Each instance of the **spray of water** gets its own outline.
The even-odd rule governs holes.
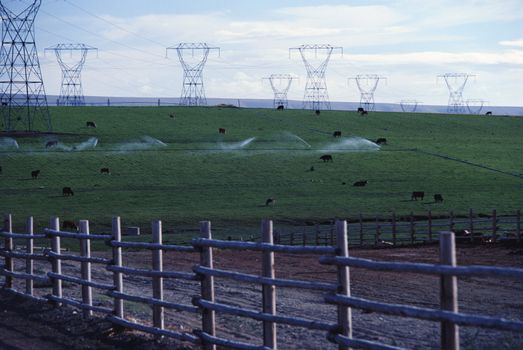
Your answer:
[[[240,142],[223,144],[225,143],[219,143],[219,146],[221,150],[240,150],[245,148],[246,147],[256,139],[256,137],[252,137],[250,138],[242,141]]]
[[[293,134],[289,132],[285,131],[283,134],[287,137],[291,139],[296,140],[304,144],[307,148],[311,148],[311,145],[303,139],[297,135]]]
[[[59,142],[51,148],[53,149],[51,150],[56,150],[56,149],[68,152],[81,151],[87,150],[88,149],[92,149],[96,147],[98,143],[98,139],[94,137],[90,137],[87,141],[71,146]]]
[[[163,142],[157,139],[153,138],[149,136],[143,136],[137,141],[129,142],[115,145],[114,150],[121,152],[137,151],[146,150],[159,147],[165,147],[168,145]]]
[[[351,137],[349,138],[345,138],[335,142],[322,147],[322,150],[327,150],[333,152],[361,151],[378,151],[381,147],[375,143],[364,138],[358,137]]]
[[[0,138],[0,149],[13,149],[11,148],[19,149],[19,146],[16,140],[15,139],[6,137],[7,138]]]

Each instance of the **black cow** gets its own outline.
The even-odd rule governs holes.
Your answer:
[[[175,114],[173,113],[169,115],[169,117],[174,119],[175,118]]]
[[[383,145],[387,144],[387,139],[385,138],[378,138],[375,143],[379,145]]]
[[[73,190],[69,187],[63,187],[63,188],[62,192],[63,196],[74,196],[74,194]]]
[[[368,183],[368,181],[366,180],[360,180],[362,181],[358,181],[353,184],[354,187],[363,187],[367,185]]]
[[[102,168],[100,169],[100,173],[105,174],[103,173],[107,174],[110,174],[110,172],[109,168],[105,167],[107,168]]]
[[[342,135],[341,131],[334,131],[333,133],[333,137],[341,137]]]
[[[422,191],[414,191],[411,196],[411,200],[416,200],[416,202],[419,197],[422,201],[424,198],[424,192]]]
[[[435,194],[434,196],[434,200],[436,203],[441,202],[443,202],[443,198],[441,194]]]
[[[95,122],[91,121],[87,121],[86,123],[86,127],[90,127],[95,128],[97,127]]]
[[[364,112],[365,111],[363,107],[358,107],[357,112],[360,113]]]
[[[75,223],[74,221],[66,220],[64,220],[62,224],[62,228],[64,229],[68,229],[73,230],[77,232],[79,231],[78,227]]]
[[[487,111],[485,114],[485,115],[490,116],[492,115],[492,111]]]
[[[35,170],[31,172],[32,179],[37,179],[40,173],[40,170]]]
[[[266,201],[265,205],[268,206],[271,204],[273,204],[273,206],[276,202],[276,199],[270,198],[269,197]]]
[[[315,110],[315,114],[318,116],[319,116],[321,112],[320,112],[319,108],[318,110]]]
[[[224,128],[219,128],[219,134],[225,134],[226,133],[226,129]]]
[[[278,105],[276,109],[279,110],[284,110],[285,109],[284,105]]]
[[[323,155],[319,158],[324,162],[331,161],[332,163],[333,159],[332,155],[328,154],[324,154],[326,155]]]
[[[47,142],[45,147],[48,148],[56,146],[58,143],[58,141],[56,140],[52,140],[54,141],[49,141]]]
[[[368,115],[368,111],[365,110],[362,112],[361,113],[362,116],[367,115]]]

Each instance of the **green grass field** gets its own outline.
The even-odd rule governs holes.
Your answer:
[[[161,218],[166,228],[196,228],[200,220],[211,220],[215,226],[236,232],[258,227],[261,218],[270,218],[285,224],[299,224],[329,220],[338,217],[372,216],[382,213],[425,213],[429,208],[438,215],[453,210],[455,214],[466,214],[471,207],[478,213],[487,213],[496,208],[499,214],[511,214],[523,205],[523,118],[393,113],[374,113],[364,118],[353,112],[325,111],[318,117],[309,111],[219,108],[136,108],[102,107],[68,108],[51,108],[54,131],[60,133],[59,140],[67,147],[77,146],[91,137],[99,139],[96,148],[83,150],[45,149],[45,138],[17,138],[20,148],[16,150],[0,143],[0,212],[16,214],[17,222],[23,223],[25,216],[33,215],[39,223],[46,223],[53,214],[67,220],[89,219],[95,228],[107,228],[113,215],[120,215],[125,225],[138,225],[148,228],[151,220]],[[386,137],[389,143],[378,151],[356,151],[352,150],[353,137],[372,139]],[[425,191],[424,201],[410,201],[411,191]],[[143,143],[143,135],[160,140],[167,146]],[[70,186],[75,192],[74,197],[62,197],[63,186]],[[333,155],[333,162],[323,163],[318,157],[327,153]],[[353,187],[352,183],[359,180],[369,180],[367,187]],[[444,203],[432,203],[435,192],[443,195]],[[31,179],[31,170],[42,170],[38,180]],[[332,137],[333,130],[341,130],[344,136],[337,140]],[[266,198],[276,198],[275,206],[265,207]],[[86,128],[85,121],[96,121],[97,129]],[[110,167],[111,175],[99,173],[102,167]],[[255,138],[240,150],[240,142]],[[226,128],[226,135],[217,134],[220,127]],[[443,158],[447,156],[470,163]]]

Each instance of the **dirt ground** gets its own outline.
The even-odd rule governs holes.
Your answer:
[[[135,332],[113,333],[109,324],[103,317],[83,319],[80,312],[68,307],[55,308],[48,304],[31,301],[4,292],[0,292],[0,349],[174,349],[192,349],[189,345],[165,339],[160,341]],[[351,272],[352,295],[373,300],[424,307],[439,308],[439,277],[407,273],[376,272],[353,268]],[[396,317],[352,309],[354,336],[412,349],[439,349],[439,323]],[[514,279],[480,278],[460,278],[458,284],[460,311],[470,313],[496,316],[514,320],[523,320],[523,281]],[[336,308],[323,302],[323,292],[309,291],[277,287],[277,310],[279,314],[335,322]],[[523,267],[523,247],[495,245],[459,245],[458,250],[458,264]],[[276,277],[331,282],[336,280],[334,267],[319,265],[317,256],[276,254]],[[468,349],[523,349],[523,334],[461,327],[461,348]],[[216,298],[218,302],[261,311],[261,288],[256,285],[221,279],[215,279]],[[437,263],[438,259],[438,245],[411,248],[377,249],[352,249],[350,255],[379,260]],[[278,324],[278,341],[281,349],[338,349],[335,345],[327,341],[325,332],[319,332]],[[262,337],[261,323],[243,318],[217,314],[217,332],[220,336],[260,345]],[[246,252],[215,251],[215,267],[259,275],[261,269],[261,252]],[[199,293],[199,282],[164,279],[165,300],[190,304],[191,297]],[[166,311],[166,328],[187,332],[200,327],[201,321],[197,315],[180,312]],[[164,253],[164,270],[189,271],[199,258],[197,254]],[[129,276],[124,278],[125,292],[136,295],[151,295],[150,279]],[[151,313],[149,306],[126,302],[126,317],[150,325]],[[125,252],[123,261],[126,266],[149,268],[151,257],[147,252]],[[93,280],[109,283],[113,275],[100,268],[93,271]],[[79,298],[80,287],[65,283],[64,296]],[[111,306],[111,299],[104,294],[94,294],[96,305]],[[77,265],[63,262],[63,273],[70,275],[78,275]],[[47,288],[39,288],[37,292],[43,295],[51,291]],[[15,288],[24,290],[22,283]],[[45,266],[39,266],[42,271],[48,270]]]

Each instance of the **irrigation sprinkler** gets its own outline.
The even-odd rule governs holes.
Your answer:
[[[2,116],[5,131],[23,130],[28,131],[52,131],[51,117],[49,111],[36,45],[34,22],[41,4],[41,0],[32,1],[10,1],[10,8],[6,8],[5,1],[0,2],[0,13],[2,25],[2,42],[0,52],[0,112]]]
[[[307,79],[304,96],[304,109],[320,110],[325,109],[329,110],[331,109],[326,82],[325,73],[332,54],[333,52],[338,50],[341,51],[341,55],[343,55],[343,48],[329,45],[301,45],[301,46],[289,49],[289,57],[293,51],[299,51],[307,72]],[[318,52],[323,53],[318,59]]]
[[[274,99],[273,104],[274,108],[278,108],[282,106],[281,108],[288,108],[288,99],[287,94],[291,86],[293,80],[298,79],[289,74],[271,74],[270,76],[262,79],[269,81],[274,94]]]
[[[62,72],[62,78],[60,94],[58,100],[57,105],[62,106],[85,106],[85,99],[83,93],[81,78],[81,72],[83,68],[89,51],[94,51],[98,52],[98,49],[84,44],[59,44],[45,49],[45,51],[54,51]],[[69,54],[69,58],[68,60],[64,54]]]
[[[368,111],[372,111],[375,109],[375,105],[374,94],[378,86],[380,80],[385,80],[388,78],[380,76],[376,74],[360,74],[348,79],[349,84],[351,80],[355,80],[361,95],[360,98],[360,107],[362,107]]]
[[[184,71],[182,92],[179,105],[183,106],[206,106],[207,104],[205,93],[203,77],[203,70],[209,54],[211,50],[216,50],[220,53],[220,47],[209,47],[206,43],[181,43],[177,46],[167,47],[167,55],[170,50],[176,50],[181,64]]]
[[[465,104],[463,98],[463,91],[470,77],[474,77],[476,76],[471,74],[465,73],[446,73],[437,77],[444,79],[449,91],[448,110],[449,113],[465,113]]]

